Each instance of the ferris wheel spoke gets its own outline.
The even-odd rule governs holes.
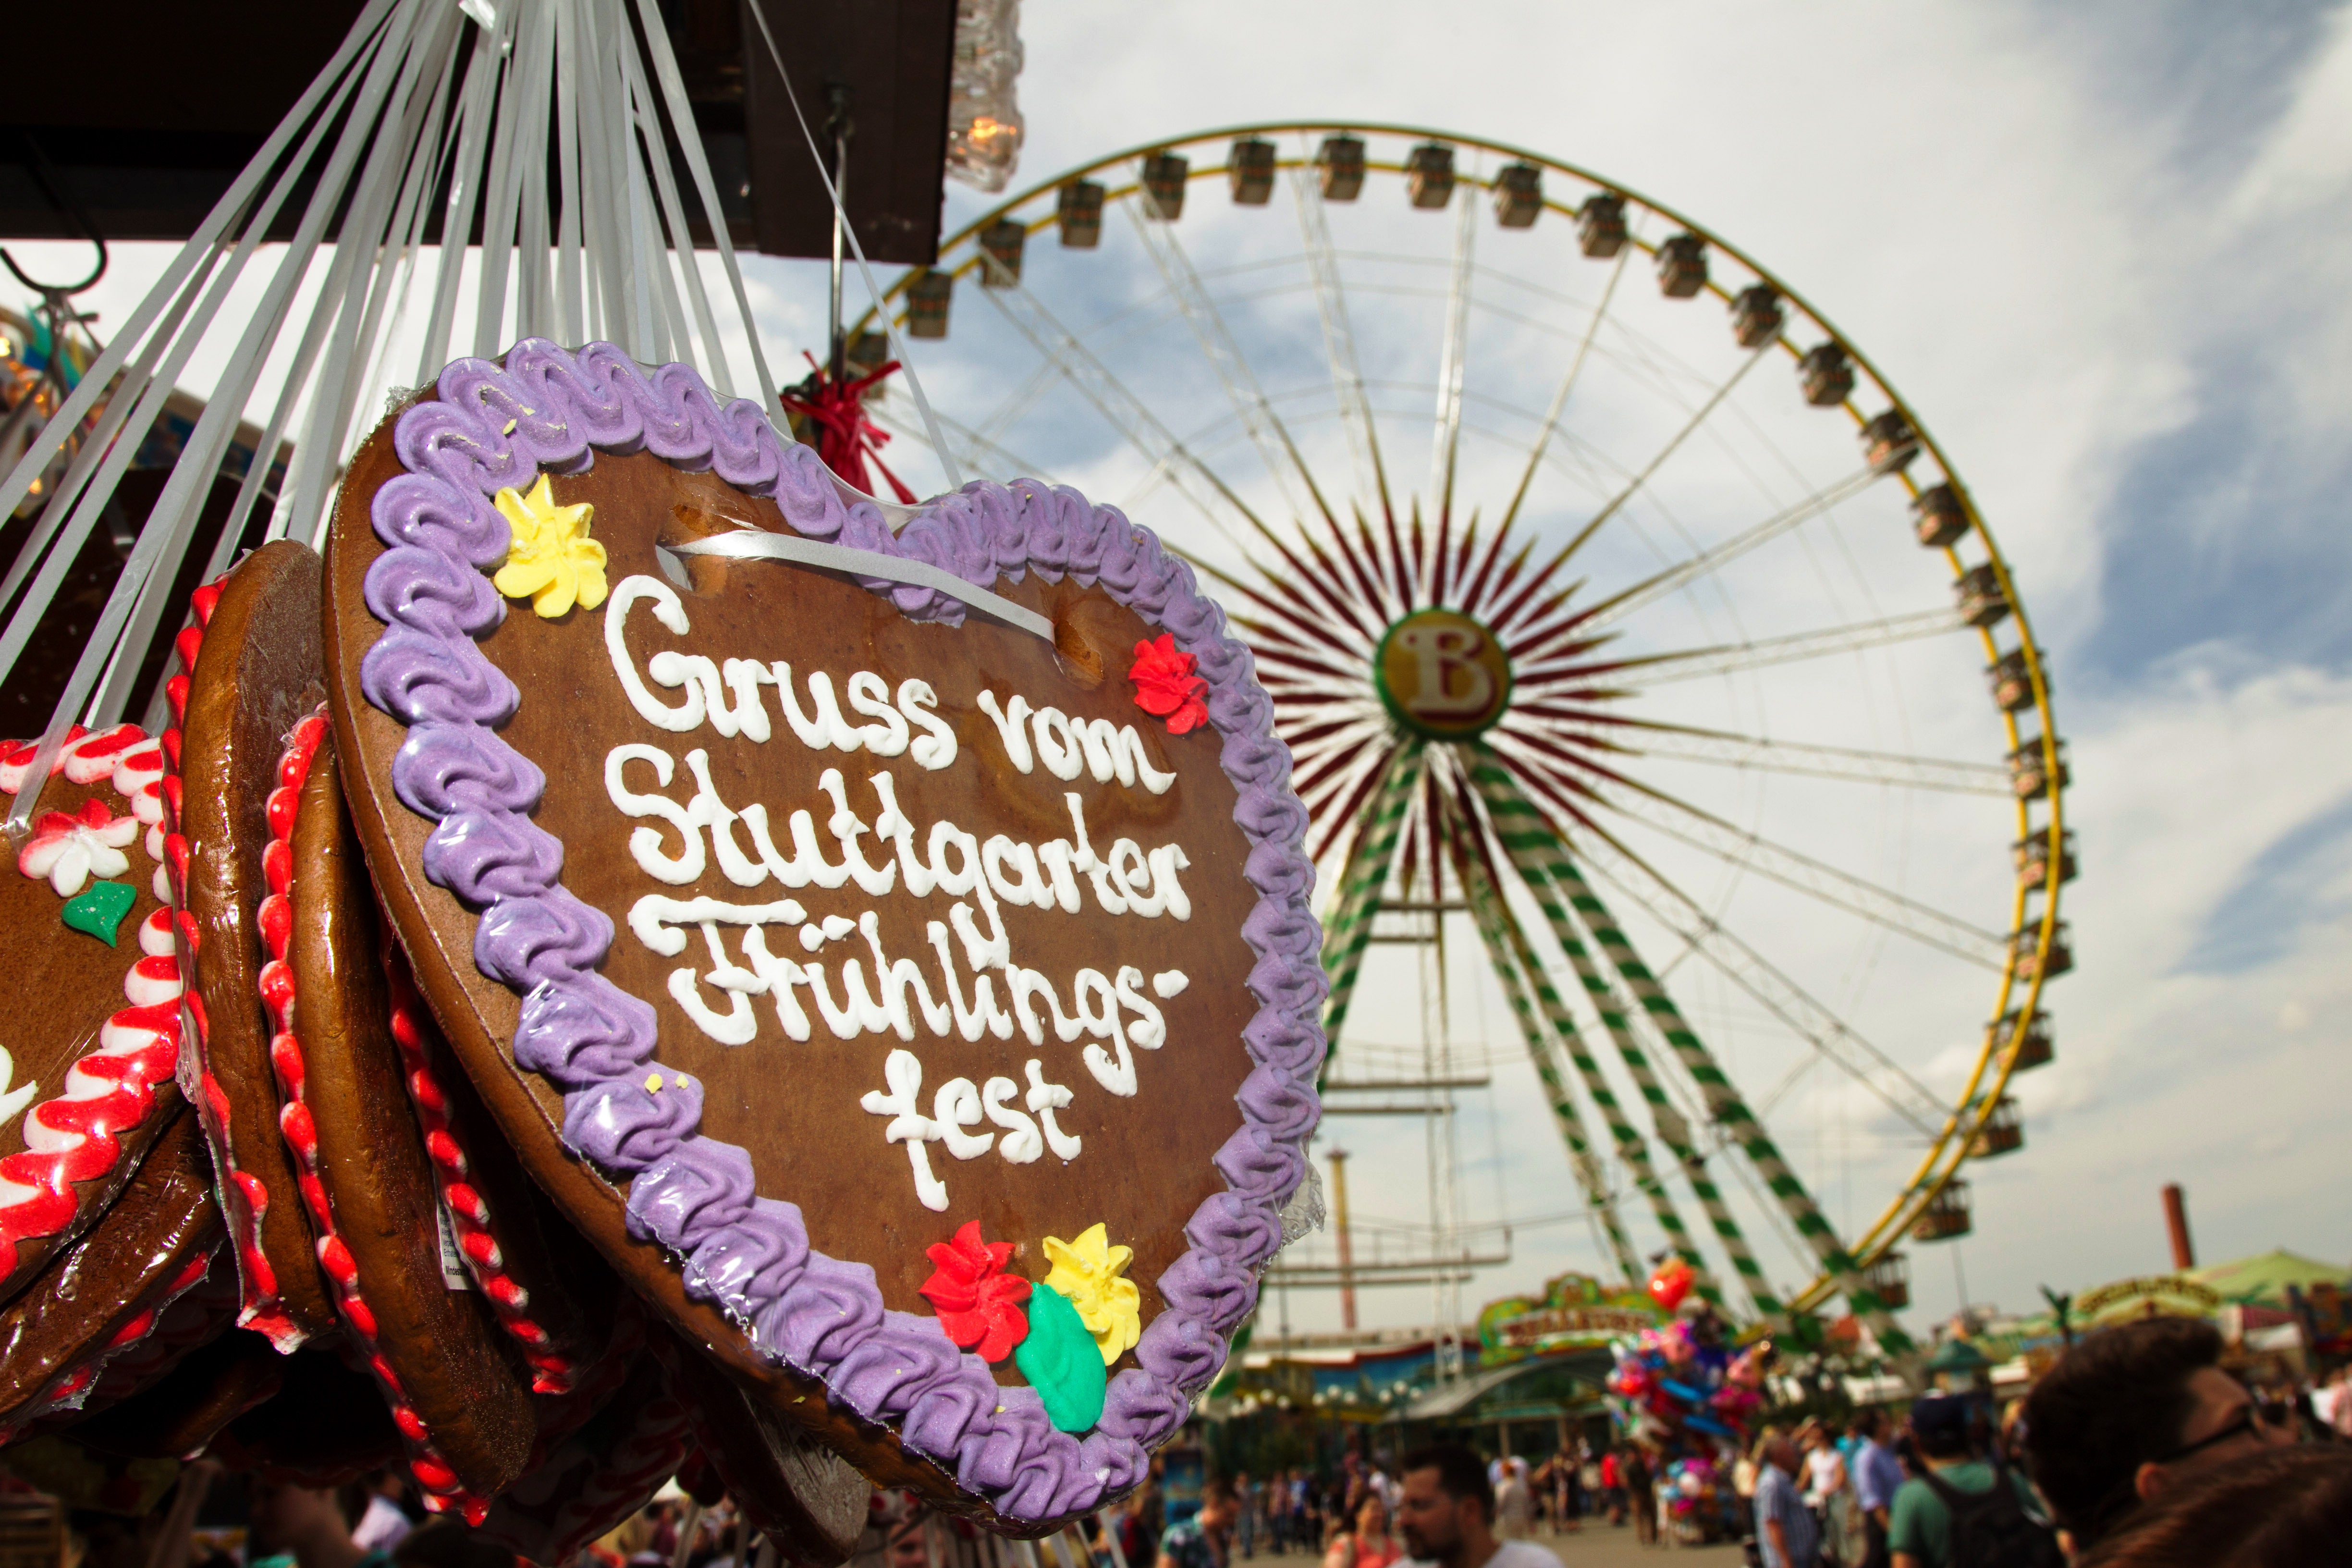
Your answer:
[[[1505,531],[1516,521],[1550,443],[1570,396],[1606,316],[1619,281],[1636,248],[1629,245],[1622,247],[1601,293],[1569,366],[1551,400],[1528,456],[1527,466],[1500,523]]]
[[[1049,483],[1055,482],[1048,469],[1003,447],[985,436],[934,410],[943,433],[960,447],[958,456],[964,468],[986,471],[1000,480],[1031,477]],[[868,414],[892,435],[929,450],[931,442],[918,423],[908,421],[890,410],[866,405]]]
[[[1580,620],[1587,626],[1604,625],[1684,587],[1866,489],[1883,476],[1866,467],[1785,508],[1734,537],[1666,568],[1583,611]]]
[[[1464,181],[1455,198],[1459,208],[1454,241],[1433,432],[1430,496],[1440,519],[1450,516],[1462,416],[1469,312],[1473,291],[1478,186],[1475,178]]]
[[[1944,608],[1780,637],[1640,657],[1586,668],[1626,686],[1639,688],[1758,668],[1908,642],[1969,629],[1971,625],[1958,608]]]
[[[1274,531],[1252,519],[1256,534],[1283,560],[1288,574],[1269,573],[1244,552],[1256,574],[1272,591],[1272,595],[1204,560],[1187,556],[1197,570],[1205,572],[1231,588],[1252,598],[1290,626],[1327,638],[1326,614],[1334,615],[1368,644],[1377,640],[1377,633],[1358,615],[1358,604],[1349,593],[1346,584],[1309,539],[1304,541],[1321,570],[1309,566]],[[1304,583],[1316,597],[1311,601],[1298,584]]]
[[[1377,500],[1382,516],[1393,515],[1374,418],[1357,356],[1352,327],[1318,180],[1301,167],[1289,172],[1303,246],[1320,321],[1333,387],[1355,457],[1365,496]]]
[[[1264,662],[1277,662],[1294,670],[1349,686],[1360,685],[1360,663],[1353,669],[1344,663],[1335,663],[1320,651],[1295,643],[1285,646],[1266,646],[1259,649],[1257,657]],[[1339,655],[1343,660],[1348,655],[1344,648]]]
[[[1136,195],[1125,207],[1140,239],[1259,455],[1294,514],[1301,513],[1290,486],[1293,474],[1303,482],[1317,511],[1328,518],[1332,511],[1284,425],[1276,416],[1169,222],[1164,221],[1148,184],[1139,179]]]
[[[1579,847],[1595,875],[1701,957],[1925,1137],[1939,1138],[1950,1113],[1936,1097],[1895,1062],[1704,911],[1703,908],[1622,843],[1597,827],[1588,827],[1591,841]]]
[[[1655,721],[1624,719],[1620,721],[1636,732],[1636,738],[1609,746],[1635,754],[1791,774],[2010,798],[2014,791],[2006,769],[1998,764],[1952,761],[1772,740]]]
[[[1748,352],[1728,377],[1701,404],[1643,467],[1570,538],[1561,554],[1569,557],[1581,548],[1649,482],[1688,437],[1702,426],[1778,340],[1769,340]]]
[[[980,439],[992,444],[1007,432],[1062,379],[1063,372],[1057,364],[1049,361],[1040,364],[1024,382],[1004,399],[984,424],[978,427]]]
[[[1234,544],[1240,546],[1217,500],[1250,523],[1259,519],[1218,476],[1185,447],[1025,286],[997,268],[1003,285],[981,292],[1047,362],[1055,366],[1118,434]]]
[[[1743,829],[1675,798],[1592,764],[1594,775],[1612,782],[1592,785],[1594,798],[1618,814],[1741,868],[1747,868],[1830,905],[1999,973],[2006,967],[2009,939]]]

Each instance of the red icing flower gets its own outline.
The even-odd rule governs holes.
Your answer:
[[[1014,1247],[1009,1243],[988,1244],[982,1239],[980,1223],[974,1220],[962,1226],[949,1242],[930,1246],[926,1251],[938,1270],[919,1289],[934,1306],[939,1320],[953,1344],[976,1349],[982,1359],[992,1363],[1005,1359],[1028,1333],[1029,1326],[1024,1306],[1032,1292],[1029,1279],[1002,1272]]]
[[[1207,722],[1208,716],[1202,699],[1206,688],[1205,680],[1195,674],[1196,656],[1175,649],[1171,634],[1163,634],[1155,640],[1139,641],[1134,649],[1137,658],[1127,678],[1137,686],[1136,702],[1147,712],[1166,717],[1169,732],[1180,735]]]

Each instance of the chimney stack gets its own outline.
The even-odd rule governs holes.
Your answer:
[[[2179,1184],[2168,1184],[2161,1191],[2175,1272],[2186,1272],[2197,1267],[2188,1224],[2183,1190]]]

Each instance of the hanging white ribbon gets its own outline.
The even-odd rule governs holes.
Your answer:
[[[1054,626],[1046,617],[929,563],[791,535],[754,530],[742,530],[663,547],[677,554],[740,560],[775,560],[923,587],[958,600],[969,608],[1052,643],[1055,639]]]

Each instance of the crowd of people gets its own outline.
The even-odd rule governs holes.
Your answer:
[[[2222,1369],[2221,1334],[2202,1321],[2163,1318],[2104,1330],[2073,1345],[2024,1396],[2000,1412],[1981,1394],[1927,1394],[1898,1413],[1864,1408],[1848,1422],[1766,1426],[1731,1471],[1731,1531],[1748,1536],[1763,1568],[2254,1568],[2352,1563],[2352,1381],[2338,1375],[2300,1399],[2256,1392]],[[1324,1568],[1390,1568],[1402,1559],[1442,1568],[1557,1568],[1556,1558],[1524,1540],[1540,1522],[1563,1534],[1598,1519],[1633,1527],[1645,1543],[1665,1540],[1662,1455],[1633,1443],[1599,1448],[1581,1442],[1532,1468],[1522,1458],[1486,1459],[1457,1445],[1418,1449],[1389,1468],[1350,1454],[1334,1477],[1296,1470],[1210,1481],[1199,1514],[1163,1536],[1155,1568],[1223,1568],[1250,1556],[1321,1553]]]
[[[1761,1568],[2272,1568],[2352,1563],[2352,1381],[2337,1376],[2305,1393],[2253,1390],[2221,1368],[2222,1338],[2202,1321],[2164,1318],[2104,1330],[2074,1344],[2022,1397],[2000,1410],[1979,1394],[1928,1394],[1898,1413],[1863,1408],[1848,1422],[1763,1426],[1721,1489],[1726,1537],[1748,1539]],[[1227,1568],[1265,1555],[1303,1559],[1307,1568],[1560,1568],[1533,1536],[1614,1524],[1650,1544],[1673,1541],[1668,1455],[1640,1443],[1577,1442],[1537,1464],[1446,1444],[1373,1459],[1351,1451],[1335,1468],[1209,1478],[1193,1510],[1170,1503],[1159,1477],[1079,1528],[1094,1568]],[[208,1461],[194,1466],[171,1506],[143,1519],[78,1524],[80,1568],[513,1568],[514,1561],[447,1517],[427,1518],[395,1471],[333,1492],[216,1475]],[[577,1568],[719,1568],[751,1560],[746,1531],[726,1500],[706,1510],[680,1500],[655,1503],[588,1549]],[[880,1506],[854,1568],[999,1568],[1020,1558],[971,1551],[944,1563],[922,1531],[890,1532],[891,1510]],[[197,1517],[215,1482],[238,1495],[236,1555]]]

